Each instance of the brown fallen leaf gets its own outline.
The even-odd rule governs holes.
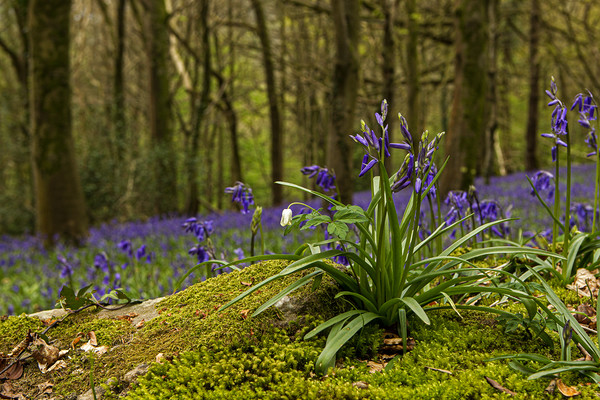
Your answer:
[[[557,379],[557,387],[561,394],[566,397],[573,397],[578,395],[581,394],[575,387],[567,386],[567,385],[563,383],[561,379]]]
[[[143,319],[135,325],[135,328],[138,329],[142,328],[145,324],[145,320]]]
[[[43,339],[39,338],[34,340],[32,344],[33,348],[32,355],[37,362],[41,372],[44,373],[66,366],[66,364],[61,358],[68,353],[68,350],[60,350],[56,347],[48,344]]]
[[[569,289],[576,291],[578,295],[582,296],[591,297],[598,294],[598,281],[594,274],[588,270],[584,268],[579,268],[576,273],[576,275],[573,284],[565,286]]]
[[[352,382],[352,386],[357,388],[360,389],[367,389],[369,386],[370,385],[366,382],[362,381]]]
[[[370,373],[382,372],[385,367],[386,363],[379,363],[372,361],[368,361],[367,364]]]
[[[252,286],[253,283],[251,282],[246,282],[242,281],[241,284],[245,286]]]
[[[53,390],[53,383],[47,381],[37,385],[38,390],[40,395],[51,394]]]
[[[32,343],[34,338],[30,330],[29,330],[24,339],[16,346],[9,352],[7,356],[10,358],[15,357],[13,358],[18,358],[21,353],[28,349],[30,344]]]
[[[94,331],[89,331],[88,334],[89,339],[88,343],[93,346],[97,346],[98,345],[96,336]]]
[[[9,382],[7,382],[1,385],[0,386],[0,399],[22,400],[26,400],[25,396],[21,394],[15,393],[12,391],[14,390],[12,386]]]
[[[439,372],[451,375],[453,374],[452,372],[447,370],[431,367],[425,366],[425,368],[436,372]]]
[[[485,377],[486,381],[495,389],[502,392],[509,394],[510,396],[514,396],[517,394],[508,389],[503,387],[501,384],[494,380],[486,376]]]
[[[114,317],[118,320],[123,320],[127,321],[131,323],[133,319],[139,315],[140,314],[138,314],[134,312],[130,312],[130,313]]]
[[[21,361],[14,362],[14,360],[9,358],[4,357],[0,357],[0,371],[2,371],[10,365],[10,366],[4,373],[0,374],[0,379],[6,379],[13,380],[21,378],[23,374],[23,365]]]
[[[240,314],[243,319],[247,319],[249,311],[251,310],[249,309],[245,309],[240,311]]]
[[[548,385],[544,391],[545,392],[549,394],[553,394],[556,388],[556,379],[552,379],[550,383]]]

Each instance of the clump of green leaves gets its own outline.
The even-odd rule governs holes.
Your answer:
[[[412,313],[426,324],[431,324],[425,306],[435,302],[457,310],[462,307],[474,309],[490,309],[485,307],[457,304],[456,299],[463,299],[467,294],[494,293],[524,302],[531,314],[536,313],[531,293],[523,282],[506,271],[477,267],[474,260],[500,254],[537,254],[547,256],[557,256],[547,251],[511,245],[491,246],[470,250],[457,257],[450,255],[457,249],[465,246],[477,235],[497,224],[504,223],[506,219],[483,224],[460,238],[433,257],[420,259],[420,251],[465,220],[461,219],[448,226],[442,224],[423,240],[419,236],[422,200],[435,193],[435,186],[443,168],[435,168],[434,157],[443,134],[438,134],[431,141],[427,132],[423,133],[418,149],[414,149],[406,121],[400,116],[402,133],[405,139],[405,143],[390,143],[386,124],[387,104],[385,99],[376,117],[382,133],[378,136],[362,121],[362,134],[351,137],[366,150],[359,177],[371,173],[371,202],[367,210],[351,205],[345,205],[325,195],[294,184],[278,182],[283,185],[298,189],[323,199],[332,206],[333,216],[315,210],[290,218],[290,209],[283,210],[282,225],[291,224],[291,228],[305,229],[324,224],[331,239],[303,245],[292,255],[279,254],[245,259],[235,263],[266,259],[284,259],[292,261],[287,267],[236,297],[221,308],[225,309],[274,280],[305,270],[310,271],[257,309],[253,315],[259,314],[290,293],[313,280],[318,284],[323,274],[328,274],[341,288],[336,297],[345,297],[353,304],[353,308],[326,321],[305,336],[307,340],[329,329],[326,345],[316,362],[317,371],[324,374],[334,365],[338,350],[359,331],[372,322],[387,327],[396,326],[405,346],[407,342],[407,319]],[[388,176],[384,162],[393,148],[407,151],[405,161],[395,175]],[[410,187],[412,194],[403,214],[398,216],[392,193]],[[500,274],[512,282],[513,287],[501,287],[493,283],[492,278]],[[335,267],[325,261],[330,258],[345,258],[350,264],[346,267]],[[336,247],[321,252],[321,246],[336,243]],[[349,232],[356,232],[356,238],[350,238]]]

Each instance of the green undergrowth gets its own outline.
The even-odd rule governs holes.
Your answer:
[[[95,331],[99,344],[111,348],[106,354],[94,357],[93,372],[96,386],[110,389],[102,398],[155,399],[395,399],[477,399],[508,397],[489,386],[486,376],[518,394],[521,399],[561,398],[561,394],[543,395],[549,380],[528,381],[524,375],[511,369],[506,360],[485,361],[495,356],[527,352],[543,354],[557,360],[559,356],[558,341],[552,350],[521,327],[507,334],[492,314],[461,310],[462,318],[451,310],[430,311],[431,326],[414,319],[409,320],[410,335],[417,343],[414,349],[392,363],[385,372],[370,373],[367,361],[379,361],[377,351],[382,341],[382,331],[375,326],[366,328],[339,352],[337,367],[326,377],[314,376],[314,364],[325,343],[324,335],[308,341],[302,339],[305,333],[333,315],[350,307],[345,302],[332,300],[337,290],[327,279],[314,294],[309,285],[295,292],[295,296],[307,301],[296,320],[283,322],[285,315],[273,308],[255,318],[250,317],[253,310],[294,281],[297,277],[276,281],[220,313],[215,310],[244,290],[281,270],[286,262],[265,262],[202,282],[167,298],[158,304],[159,315],[139,329],[124,320],[96,318],[95,312],[85,312],[70,317],[47,333],[59,349],[66,349],[79,332]],[[26,363],[24,377],[11,382],[14,391],[35,398],[38,384],[49,381],[54,384],[53,395],[58,399],[72,399],[90,389],[90,355],[79,350],[70,350],[66,368],[42,375],[33,361]],[[24,337],[28,330],[40,332],[44,326],[37,319],[20,316],[0,321],[0,351],[7,353]],[[574,374],[563,374],[562,379],[582,391],[581,399],[596,398],[597,387]],[[123,381],[124,374],[142,363],[151,364],[150,371],[131,387]],[[524,311],[521,305],[510,302],[502,306],[513,312]],[[165,356],[162,365],[154,362],[159,352]],[[560,295],[570,299],[571,295],[566,291]],[[431,369],[448,370],[451,374]],[[495,299],[483,299],[487,304]]]
[[[281,316],[276,310],[270,310],[255,318],[249,317],[253,310],[298,278],[291,277],[274,282],[225,311],[218,314],[217,309],[252,284],[257,283],[281,270],[287,264],[282,261],[257,264],[238,272],[222,275],[197,284],[168,297],[157,305],[159,316],[145,323],[143,327],[137,329],[126,320],[97,318],[95,311],[86,311],[70,316],[47,333],[51,343],[60,349],[68,349],[78,333],[96,332],[99,346],[107,346],[110,350],[103,355],[94,357],[94,379],[97,385],[112,379],[119,391],[128,387],[122,381],[124,374],[141,364],[153,362],[160,352],[167,357],[174,357],[186,351],[196,351],[207,346],[253,345],[259,342],[263,336],[268,336],[280,322]],[[53,382],[53,394],[58,398],[72,398],[89,390],[90,355],[76,348],[70,351],[66,359],[68,367],[42,375],[35,362],[30,357],[26,363],[24,377],[10,382],[15,392],[35,397],[38,383]],[[45,326],[37,319],[23,315],[0,320],[0,352],[7,353],[25,337],[28,331],[41,332]],[[324,319],[343,309],[344,303],[332,300],[336,290],[332,283],[325,281],[305,306],[311,310],[307,314]],[[295,292],[295,296],[306,297],[312,288],[308,286]],[[303,323],[302,318],[294,324],[282,325],[291,330]],[[128,310],[124,309],[122,314],[128,314]]]
[[[556,357],[538,340],[533,340],[522,331],[506,335],[491,316],[478,312],[464,312],[462,319],[451,311],[433,311],[431,315],[432,326],[427,326],[415,320],[411,320],[412,334],[417,346],[405,356],[394,363],[388,371],[371,373],[365,359],[341,355],[337,368],[324,378],[313,375],[314,363],[324,342],[324,338],[314,341],[291,340],[282,330],[275,332],[256,345],[203,347],[194,352],[184,352],[174,362],[154,365],[146,376],[142,377],[128,394],[127,399],[162,399],[170,397],[181,399],[387,399],[490,399],[507,397],[487,384],[485,377],[493,379],[517,394],[516,398],[528,399],[545,398],[561,398],[560,394],[543,396],[548,380],[528,381],[523,375],[511,369],[505,361],[485,361],[494,356],[517,352],[535,352]],[[582,385],[578,388],[584,392],[580,398],[596,398],[591,386]],[[573,386],[582,383],[576,375],[566,375],[562,378]],[[373,330],[365,336],[381,339],[381,331]],[[446,370],[453,374],[437,371],[431,368]],[[364,388],[355,387],[359,382]]]

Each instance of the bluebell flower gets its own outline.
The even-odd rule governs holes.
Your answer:
[[[568,127],[567,116],[567,108],[556,95],[557,93],[557,87],[553,78],[551,81],[551,90],[546,90],[546,93],[551,100],[548,104],[548,106],[555,106],[551,116],[551,123],[552,133],[544,133],[540,136],[554,139],[555,144],[552,148],[551,153],[553,162],[555,162],[557,158],[558,146],[567,147],[567,144],[560,137],[568,134],[567,127]]]
[[[306,166],[301,169],[302,174],[306,175],[310,178],[316,177],[316,185],[322,188],[326,192],[331,191],[336,189],[335,182],[336,176],[332,171],[325,167],[321,167],[317,165],[313,165],[309,166]]]
[[[241,213],[245,214],[249,212],[249,206],[254,204],[254,199],[252,189],[248,186],[243,183],[238,181],[234,186],[225,188],[225,193],[232,194],[232,202],[236,202],[242,205]]]
[[[103,252],[95,255],[94,260],[94,267],[101,270],[105,273],[109,273],[109,267],[108,260],[106,254]]]
[[[123,240],[119,242],[117,246],[130,257],[134,256],[133,255],[133,250],[131,242],[128,240]]]
[[[67,261],[64,256],[60,255],[56,255],[59,262],[60,263],[59,268],[61,268],[60,276],[62,279],[67,278],[72,276],[73,272],[73,268]]]
[[[539,193],[547,192],[547,199],[549,200],[553,198],[554,192],[554,186],[553,182],[554,178],[553,174],[547,171],[541,170],[536,172],[532,178],[532,182],[535,190],[532,188],[530,194],[535,197],[535,191],[537,191]]]
[[[138,261],[145,256],[146,256],[146,245],[144,244],[137,249],[136,254],[136,258]]]
[[[594,99],[591,93],[588,90],[588,95],[584,97],[583,93],[580,93],[576,96],[571,109],[577,108],[580,114],[580,118],[578,122],[581,126],[589,130],[585,141],[587,144],[593,151],[587,154],[588,157],[597,154],[597,140],[595,128],[591,122],[597,120],[597,107]]]
[[[388,131],[388,127],[385,123],[388,108],[387,101],[383,100],[381,106],[381,114],[375,113],[376,119],[382,130],[382,136],[378,137],[373,130],[370,129],[363,119],[361,122],[361,128],[362,134],[350,135],[353,140],[363,146],[365,151],[365,155],[362,161],[359,177],[363,176],[377,164],[380,158],[382,152],[384,157],[390,157],[389,148],[393,148],[407,150],[411,149],[411,142],[405,143],[390,143]],[[401,122],[405,120],[400,115]],[[403,132],[405,138],[408,136]],[[406,127],[403,129],[408,132]]]

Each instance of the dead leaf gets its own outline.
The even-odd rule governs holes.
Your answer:
[[[10,358],[17,358],[19,357],[21,353],[28,349],[29,345],[33,342],[33,335],[32,335],[30,330],[29,330],[24,339],[16,346],[9,352],[7,356]]]
[[[1,357],[0,360],[0,371],[2,371],[10,365],[10,366],[4,373],[0,374],[0,379],[6,379],[13,380],[21,378],[23,374],[23,365],[21,361],[14,362],[14,360],[9,358]]]
[[[517,394],[516,393],[504,387],[496,381],[486,376],[485,377],[486,381],[495,389],[502,392],[509,394],[510,396],[514,396]]]
[[[576,291],[578,295],[582,296],[591,297],[593,295],[598,296],[598,288],[599,286],[598,281],[592,272],[584,268],[581,268],[577,270],[575,278],[573,284],[567,286],[568,289]]]
[[[133,319],[139,315],[140,314],[138,314],[134,312],[130,312],[130,313],[114,317],[116,318],[114,319],[121,320],[125,320],[131,323]]]
[[[61,367],[66,366],[66,364],[61,358],[68,353],[68,350],[60,351],[57,347],[47,344],[43,339],[39,338],[34,340],[32,344],[33,348],[32,355],[37,362],[41,372],[45,373]],[[62,360],[62,364],[58,362]]]
[[[145,320],[143,319],[135,325],[135,328],[138,329],[142,328],[145,324]]]
[[[432,367],[425,366],[425,368],[433,371],[438,372],[445,373],[450,375],[454,374],[450,371],[446,370]]]
[[[80,349],[86,352],[93,352],[99,355],[101,355],[107,352],[108,348],[105,346],[95,346],[91,344],[91,340],[90,340],[80,347]]]
[[[88,334],[89,339],[88,343],[93,346],[97,346],[98,345],[96,336],[94,331],[89,331]]]
[[[573,397],[579,395],[580,393],[575,387],[567,386],[567,385],[563,383],[561,379],[557,379],[557,387],[561,394],[566,397]]]
[[[0,399],[24,400],[26,400],[26,397],[24,395],[15,393],[14,394],[12,386],[8,381],[0,386]]]
[[[553,394],[556,388],[556,379],[552,379],[551,381],[544,391],[549,394]]]
[[[382,372],[385,367],[385,364],[383,363],[379,363],[372,361],[368,361],[367,364],[370,373]]]
[[[242,281],[241,284],[245,286],[252,286],[253,283],[251,282],[246,282]]]
[[[37,387],[40,393],[40,395],[49,394],[51,394],[53,390],[53,383],[47,381],[37,385]]]
[[[78,333],[78,336],[74,339],[73,340],[70,345],[72,349],[75,349],[75,345],[79,343],[81,340],[81,335],[80,337]]]
[[[357,388],[360,389],[367,389],[369,386],[369,384],[363,381],[352,382],[352,386]]]
[[[247,319],[249,311],[250,311],[249,309],[245,309],[240,311],[240,314],[243,319]]]

